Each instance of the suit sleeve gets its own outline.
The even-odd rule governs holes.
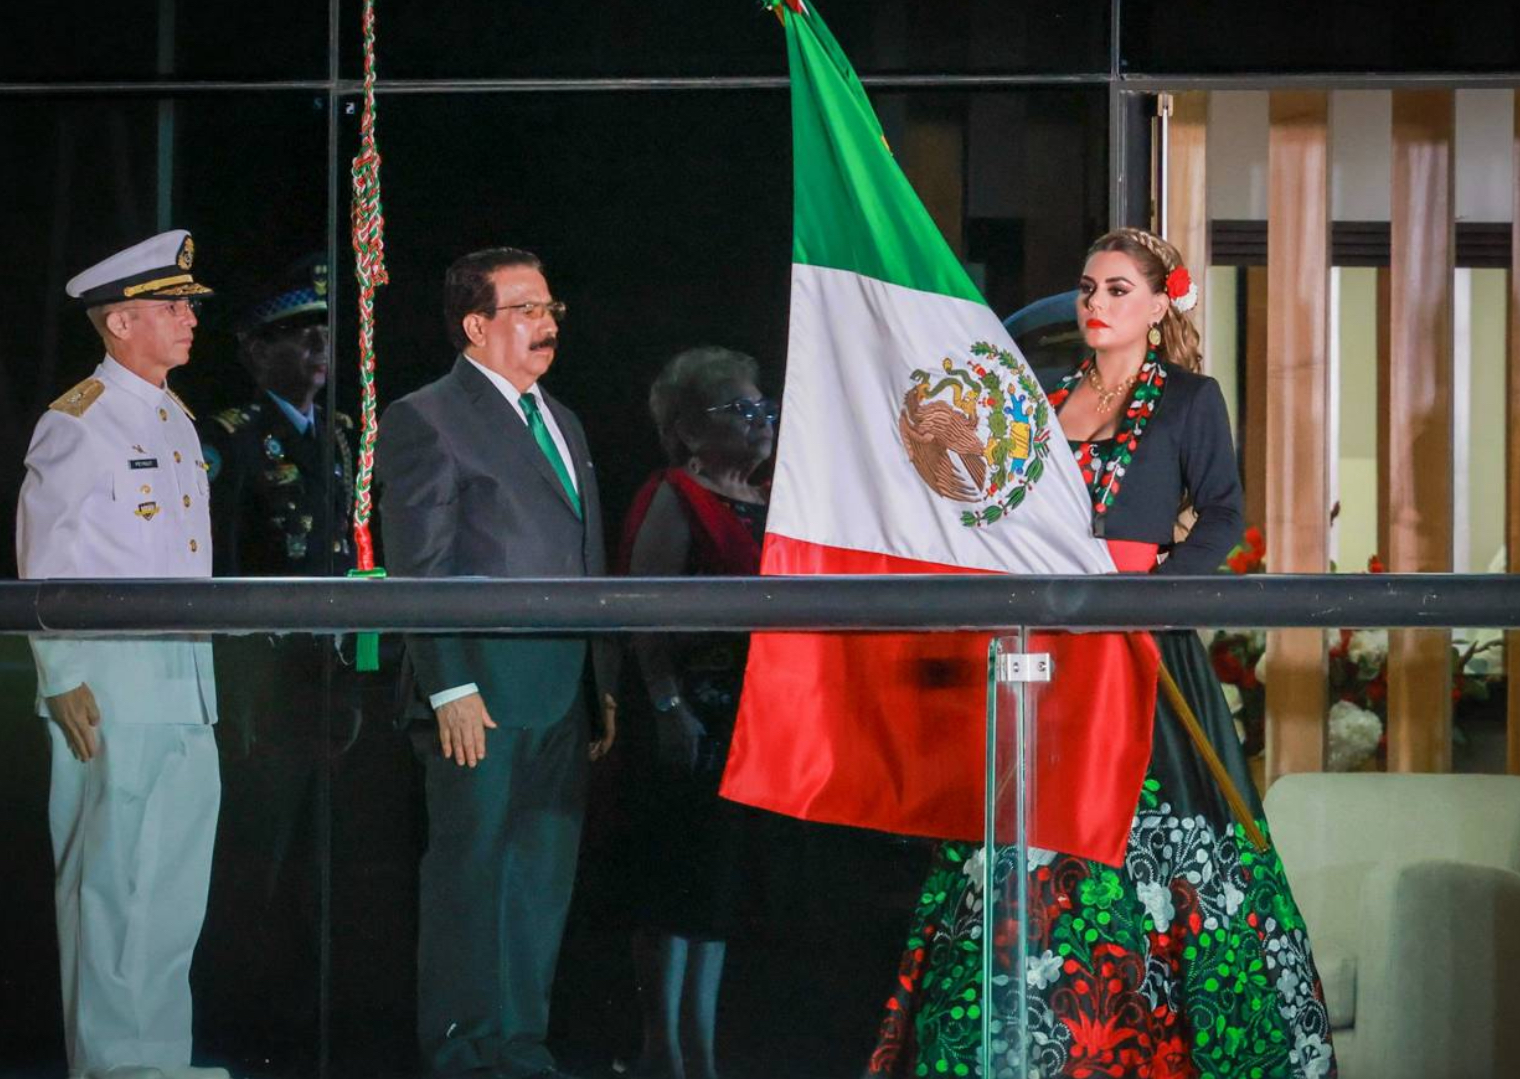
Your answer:
[[[1243,499],[1225,402],[1217,381],[1207,378],[1192,402],[1182,439],[1181,469],[1184,483],[1198,517],[1187,538],[1172,548],[1171,554],[1155,571],[1163,575],[1208,574],[1217,572],[1243,534]]]
[[[87,428],[79,419],[51,410],[40,419],[25,460],[26,472],[21,491],[17,519],[18,573],[22,579],[88,578],[92,572],[84,557],[81,519],[87,497],[102,480],[102,471],[95,466]],[[34,636],[29,639],[37,669],[39,691],[44,698],[67,692],[86,682],[84,641]]]
[[[388,573],[392,576],[445,578],[454,575],[453,548],[459,506],[457,470],[443,433],[404,400],[387,409],[379,428],[376,452],[377,477],[382,486],[380,510]],[[424,697],[474,682],[474,676],[465,668],[461,638],[448,636],[406,635],[407,650]]]

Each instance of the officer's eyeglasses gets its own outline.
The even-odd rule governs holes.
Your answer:
[[[751,423],[761,419],[768,424],[774,425],[779,417],[779,406],[771,399],[762,397],[757,399],[737,398],[725,403],[707,408],[707,413],[730,412]]]
[[[530,320],[541,319],[547,314],[557,322],[562,321],[566,314],[566,303],[559,301],[538,301],[507,305],[495,306],[480,312],[492,317],[499,311],[520,311]]]
[[[156,301],[144,301],[141,306],[167,310],[173,316],[183,318],[191,314],[199,316],[202,306],[202,299],[189,297],[170,300]]]

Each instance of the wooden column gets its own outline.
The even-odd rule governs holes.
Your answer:
[[[1270,97],[1267,364],[1267,489],[1266,532],[1269,570],[1278,573],[1326,572],[1329,560],[1329,273],[1330,269],[1329,160],[1329,97],[1325,91],[1273,92]],[[1327,699],[1327,662],[1322,629],[1277,630],[1269,638],[1266,676],[1268,781],[1289,772],[1321,770],[1324,760]]]
[[[1512,253],[1510,273],[1507,382],[1507,416],[1506,523],[1507,569],[1509,573],[1520,573],[1520,89],[1515,92],[1513,165]],[[1508,772],[1520,775],[1520,629],[1506,633],[1505,659],[1508,687]]]
[[[1388,501],[1389,485],[1381,478],[1388,476],[1391,464],[1390,451],[1389,396],[1391,296],[1390,270],[1386,267],[1378,267],[1376,271],[1376,324],[1377,394],[1377,453],[1379,478],[1377,497],[1377,554],[1386,566],[1390,549],[1390,517]]]
[[[1454,280],[1454,92],[1450,90],[1393,91],[1389,364],[1388,375],[1388,466],[1379,481],[1387,486],[1389,569],[1394,572],[1450,572],[1453,558],[1453,364],[1452,331]],[[1450,630],[1400,630],[1389,634],[1388,759],[1390,771],[1449,771],[1451,763]]]
[[[1177,247],[1200,288],[1200,301],[1192,316],[1201,334],[1205,330],[1204,309],[1209,297],[1203,292],[1206,272],[1210,262],[1206,175],[1208,96],[1207,91],[1190,91],[1173,95],[1172,113],[1168,121],[1166,199],[1167,240]],[[1205,350],[1204,361],[1207,369],[1209,353]]]

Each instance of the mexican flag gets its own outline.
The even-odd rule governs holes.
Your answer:
[[[1092,534],[1092,501],[1039,383],[929,216],[897,164],[855,72],[809,0],[780,0],[790,63],[794,151],[794,235],[787,375],[762,570],[767,575],[972,573],[1079,574],[1115,572],[1108,548]],[[981,838],[988,634],[858,634],[756,633],[752,639],[746,683],[721,793],[729,799],[800,818],[943,838]],[[1029,822],[1032,844],[1118,862],[1149,757],[1156,670],[1155,648],[1147,635],[1051,634],[1037,646],[1056,657],[1055,679],[1041,699],[1039,782]]]

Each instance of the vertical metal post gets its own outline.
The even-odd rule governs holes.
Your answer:
[[[1049,681],[1053,670],[1049,654],[1028,652],[1028,627],[1018,627],[1016,635],[992,641],[989,685],[986,788],[984,811],[982,985],[982,1074],[989,1079],[999,1079],[1006,1074],[990,1056],[993,1039],[995,957],[993,950],[999,908],[1004,908],[1008,897],[999,894],[1011,877],[1014,922],[1019,930],[1014,934],[1011,973],[1012,1007],[1003,1017],[1002,1032],[1004,1043],[1015,1050],[1019,1079],[1029,1073],[1027,970],[1029,953],[1027,911],[1029,902],[1027,824],[1031,776],[1029,767],[1033,714],[1030,683]],[[1012,834],[999,833],[1000,804],[1004,795],[1017,799]],[[1010,760],[1000,760],[1001,733],[1012,720],[1012,740]],[[1013,687],[1013,716],[1006,716],[999,707],[1004,686]],[[1011,850],[1014,856],[1000,887],[999,878],[1000,851]],[[1001,646],[1014,640],[1016,651],[1004,652]]]
[[[997,817],[999,704],[1002,679],[1002,639],[994,637],[989,643],[989,653],[984,755],[984,801],[982,887],[983,891],[981,949],[981,1005],[979,1046],[980,1060],[979,1074],[990,1079],[995,1075],[991,1058],[993,1006],[992,997],[994,970],[993,942],[996,924],[993,916],[994,872],[993,850]]]
[[[163,232],[173,227],[175,112],[176,105],[172,97],[158,101],[156,133],[156,202],[155,213],[156,231]],[[176,0],[158,0],[158,15],[156,63],[156,74],[165,79],[174,75],[176,43]]]
[[[1169,140],[1169,126],[1173,108],[1173,94],[1161,93],[1157,97],[1152,140],[1152,152],[1153,168],[1151,198],[1151,230],[1160,236],[1170,237],[1167,189],[1170,177]]]
[[[340,313],[342,306],[338,301],[340,223],[347,218],[338,212],[341,177],[338,86],[340,77],[341,0],[329,0],[328,39],[328,84],[325,92],[328,189],[326,235],[328,286],[329,373],[325,389],[326,426],[322,459],[326,513],[331,515],[337,402]],[[325,653],[323,699],[320,725],[325,758],[318,774],[316,840],[319,863],[318,884],[318,1034],[317,1079],[329,1079],[331,1072],[332,935],[333,771],[337,759],[333,750],[333,678],[336,648],[326,648]],[[327,529],[327,571],[330,575],[334,566],[331,540],[334,529]]]
[[[1127,186],[1127,111],[1124,106],[1121,84],[1122,63],[1121,50],[1121,0],[1111,0],[1109,25],[1111,33],[1108,84],[1109,140],[1109,229],[1118,228],[1128,223]]]

